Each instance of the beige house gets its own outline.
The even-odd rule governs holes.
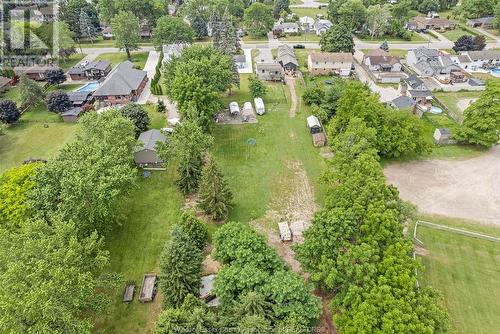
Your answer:
[[[350,53],[339,53],[317,52],[311,52],[308,57],[308,68],[311,75],[330,75],[337,74],[341,76],[348,76],[350,75],[353,63],[353,55]]]

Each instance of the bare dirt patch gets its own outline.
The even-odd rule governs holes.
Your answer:
[[[295,86],[295,78],[287,76],[285,79],[285,81],[290,91],[291,103],[289,114],[290,117],[295,117],[296,113],[297,105],[297,96]]]
[[[500,226],[500,146],[496,146],[480,157],[464,160],[432,160],[390,164],[384,171],[389,183],[393,184],[399,189],[401,198],[415,204],[422,212],[426,213],[459,218]]]
[[[466,99],[461,99],[457,101],[456,105],[459,110],[463,112],[466,109],[473,103],[478,99],[476,98],[464,98]]]

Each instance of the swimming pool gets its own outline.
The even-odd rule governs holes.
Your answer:
[[[490,72],[493,76],[500,77],[500,68],[495,68],[497,69],[492,69]]]
[[[84,86],[79,88],[74,91],[78,92],[92,92],[96,90],[98,88],[99,84],[96,82],[91,82],[84,85]]]
[[[430,112],[434,114],[440,114],[444,111],[440,108],[435,106],[432,106],[429,111]]]

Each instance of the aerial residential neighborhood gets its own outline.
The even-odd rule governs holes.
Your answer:
[[[499,333],[500,302],[500,0],[168,0],[94,0],[3,1],[0,11],[0,300],[0,333],[152,333],[156,334],[229,332],[244,333]]]

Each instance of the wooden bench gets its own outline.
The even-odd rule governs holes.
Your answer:
[[[139,299],[140,302],[149,302],[153,301],[157,291],[156,286],[157,276],[154,272],[150,274],[145,274],[142,282],[140,294]]]
[[[127,282],[124,293],[123,298],[123,302],[125,302],[127,303],[132,301],[134,297],[136,285],[135,286],[135,282],[131,281],[129,282]]]

